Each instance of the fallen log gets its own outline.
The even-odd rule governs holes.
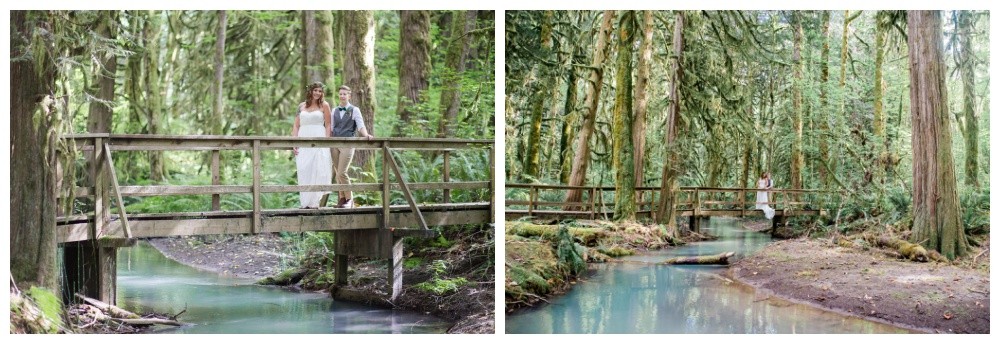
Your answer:
[[[918,244],[911,243],[905,240],[882,236],[867,235],[865,238],[868,242],[881,247],[891,248],[897,252],[902,256],[912,261],[922,262],[933,261],[946,263],[949,261],[935,250],[929,250]]]
[[[95,299],[84,296],[78,293],[75,293],[76,296],[85,302],[98,308],[99,310],[113,318],[132,319],[138,319],[142,317],[139,315]]]
[[[662,264],[685,265],[711,265],[720,264],[724,265],[728,264],[728,258],[734,256],[734,252],[725,252],[716,255],[706,256],[697,256],[677,257],[668,259],[661,262]]]
[[[76,293],[75,295],[82,300],[98,309],[101,313],[96,313],[92,315],[99,321],[111,321],[130,325],[141,326],[161,325],[176,326],[182,326],[185,324],[175,320],[154,318],[144,318],[137,314],[86,296]]]

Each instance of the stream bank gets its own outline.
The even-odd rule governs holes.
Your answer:
[[[444,261],[448,268],[443,275],[450,277],[462,276],[471,282],[461,287],[457,291],[440,295],[415,287],[420,283],[435,277],[430,263],[404,266],[403,292],[394,305],[381,300],[386,299],[386,264],[384,260],[352,259],[347,287],[342,289],[348,292],[343,300],[431,314],[455,322],[447,333],[495,333],[494,314],[494,289],[492,264],[487,269],[482,266],[480,256],[489,254],[492,263],[492,250],[486,248],[483,238],[492,246],[492,226],[485,229],[472,232],[459,230],[445,232],[462,233],[449,238],[453,245],[449,249],[439,248],[407,249],[407,258],[418,257],[420,262]],[[254,235],[234,235],[193,238],[187,237],[157,238],[148,241],[168,258],[192,267],[221,274],[258,279],[276,275],[294,264],[289,253],[293,248],[289,240],[273,234]],[[325,286],[302,286],[305,290],[320,287],[325,290]]]

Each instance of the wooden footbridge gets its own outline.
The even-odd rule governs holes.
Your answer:
[[[383,138],[369,140],[350,138],[311,138],[240,136],[185,136],[86,134],[65,137],[83,154],[90,178],[77,183],[72,197],[87,199],[82,213],[57,218],[57,237],[63,248],[66,288],[68,293],[78,292],[111,304],[115,303],[117,248],[134,244],[137,239],[154,237],[320,231],[335,232],[336,284],[346,284],[349,255],[387,259],[391,300],[398,298],[402,285],[403,236],[434,236],[433,226],[493,223],[493,174],[494,149],[492,140],[420,139]],[[367,150],[373,159],[381,155],[381,173],[379,183],[357,183],[350,185],[270,185],[263,182],[261,153],[268,151],[290,151],[295,147],[355,147],[358,155]],[[212,185],[167,185],[145,186],[121,185],[114,167],[113,153],[130,151],[199,151],[210,156]],[[377,204],[352,208],[288,209],[264,209],[262,195],[268,193],[296,193],[302,191],[374,193]],[[171,213],[128,213],[123,206],[123,197],[144,197],[166,195],[207,195],[211,195],[211,204],[205,204],[203,211]],[[395,156],[397,151],[429,151],[443,157],[440,182],[408,182]],[[453,181],[450,166],[453,153],[459,150],[479,150],[473,154],[488,154],[489,179],[481,181]],[[250,175],[251,185],[220,185],[220,151],[244,150],[237,164]],[[220,194],[242,194],[251,196],[250,206],[243,210],[220,210]],[[435,190],[435,203],[418,203],[413,194],[417,190]],[[470,190],[480,197],[462,197],[473,202],[452,202],[453,190]]]
[[[577,219],[610,219],[613,215],[615,187],[611,186],[578,186],[526,184],[506,183],[505,220],[514,220],[526,217],[536,218]],[[743,188],[723,188],[681,187],[674,210],[677,216],[689,218],[691,230],[700,230],[701,220],[714,216],[730,216],[734,217],[757,216],[763,217],[763,211],[756,209],[756,192],[766,190]],[[786,218],[796,216],[819,216],[826,215],[826,210],[817,207],[819,197],[825,197],[829,192],[817,190],[781,189],[769,189],[770,200],[767,204],[776,210],[772,220],[773,228],[783,224]],[[660,187],[636,187],[637,208],[636,218],[651,218],[657,211],[656,206],[660,191]],[[565,196],[569,190],[577,190],[582,194],[580,202],[564,202]]]

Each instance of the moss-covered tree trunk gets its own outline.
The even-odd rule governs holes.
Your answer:
[[[632,55],[633,44],[635,29],[636,15],[634,11],[624,11],[620,18],[618,29],[618,40],[615,83],[616,91],[612,125],[612,153],[613,169],[615,177],[615,192],[614,221],[635,220],[636,201],[635,203],[634,146],[632,132],[634,121],[632,70],[633,72]]]
[[[653,12],[645,9],[642,13],[642,42],[640,46],[640,54],[637,60],[637,73],[635,85],[635,119],[632,130],[632,136],[634,143],[634,165],[635,187],[643,187],[644,174],[646,127],[646,120],[649,97],[647,96],[651,69],[653,45]]]
[[[439,125],[437,137],[441,138],[454,137],[454,132],[459,110],[462,86],[461,84],[462,76],[465,70],[465,59],[467,54],[469,42],[467,31],[471,30],[472,26],[476,17],[475,11],[456,11],[452,14],[448,48],[445,59],[445,72],[442,78],[442,91],[439,109],[442,115]]]
[[[48,111],[39,103],[51,103],[55,77],[54,55],[55,48],[48,36],[37,30],[53,30],[48,11],[10,11],[10,40],[11,48],[10,75],[11,79],[10,96],[10,185],[17,185],[17,192],[10,192],[10,276],[23,291],[35,286],[58,291],[56,222],[56,141],[58,133],[51,131],[58,112]]]
[[[343,73],[344,83],[351,87],[352,93],[350,102],[360,110],[366,128],[369,134],[375,135],[374,121],[376,105],[375,90],[375,28],[373,11],[345,11],[343,15],[344,27],[344,39],[343,54],[344,58]],[[354,165],[365,168],[373,152],[369,150],[355,150]]]
[[[531,97],[530,120],[526,155],[524,163],[526,175],[535,179],[539,178],[540,152],[542,147],[541,140],[541,131],[544,114],[544,105],[547,98],[549,98],[555,76],[547,71],[550,67],[537,65],[531,70],[535,77],[534,88]],[[540,55],[545,56],[550,56],[553,45],[553,11],[545,11],[542,16],[540,31]]]
[[[214,75],[211,92],[213,102],[211,120],[208,127],[210,131],[208,134],[217,135],[223,135],[223,114],[225,97],[223,91],[224,70],[225,62],[225,49],[227,18],[227,11],[217,11],[217,23],[214,60],[213,66],[214,70]]]
[[[134,81],[134,100],[145,99],[145,109],[147,125],[146,132],[153,135],[160,134],[162,126],[161,122],[165,109],[165,97],[162,86],[168,83],[161,79],[159,58],[163,49],[160,43],[160,14],[146,12],[143,17],[147,20],[142,26],[142,36],[145,37],[146,47],[144,53],[137,57],[138,68],[145,70],[140,79]],[[158,151],[149,151],[150,179],[161,181],[165,179],[166,173],[166,164],[163,153]]]
[[[327,93],[335,95],[337,86],[335,76],[334,49],[333,16],[329,10],[315,11],[302,11],[302,58],[303,56],[301,87],[295,88],[302,91],[295,96],[302,94],[303,99],[299,101],[304,101],[305,86],[313,82],[321,82],[327,85]],[[326,100],[332,104],[336,104],[336,99],[330,100]]]
[[[802,177],[804,165],[803,144],[803,103],[802,96],[804,85],[803,72],[805,64],[802,57],[803,43],[803,19],[799,12],[793,12],[793,27],[794,33],[792,62],[793,74],[792,124],[793,138],[791,149],[789,181],[792,189],[802,189]]]
[[[957,193],[954,161],[951,148],[952,144],[947,111],[947,89],[945,85],[945,67],[943,52],[941,15],[939,11],[908,11],[907,16],[910,71],[910,90],[912,125],[913,171],[913,225],[911,241],[938,251],[950,260],[968,253],[968,245],[962,225]]]
[[[575,139],[573,161],[568,185],[575,186],[582,186],[585,182],[590,159],[590,139],[594,131],[596,118],[603,82],[604,64],[607,57],[613,21],[615,17],[614,11],[606,10],[602,16],[602,23],[599,30],[590,68],[591,72],[588,80],[584,103],[586,107],[581,128]],[[565,202],[580,202],[582,194],[581,190],[571,190],[567,192]]]
[[[818,128],[820,137],[819,141],[819,158],[823,163],[827,163],[830,159],[829,146],[828,141],[830,137],[830,127],[829,123],[831,115],[829,104],[829,88],[828,84],[829,80],[829,66],[830,50],[829,37],[830,15],[831,11],[822,11],[822,46],[820,62],[820,83],[819,87],[820,115]],[[818,170],[821,181],[824,188],[828,188],[830,184],[830,176],[828,171],[824,168],[819,168]]]
[[[959,47],[957,51],[957,63],[961,75],[963,96],[963,105],[961,113],[965,127],[962,131],[965,141],[965,185],[978,187],[980,185],[978,173],[979,169],[978,158],[979,153],[978,144],[979,129],[978,124],[978,117],[975,111],[975,88],[974,57],[972,47],[972,14],[968,11],[957,11],[957,23]]]
[[[685,17],[684,12],[678,10],[675,20],[672,45],[673,59],[671,63],[670,96],[667,119],[664,149],[665,160],[663,168],[656,220],[667,227],[667,231],[673,235],[676,231],[676,215],[674,208],[677,201],[677,194],[679,187],[677,179],[681,172],[680,155],[677,149],[677,133],[681,117],[681,85],[684,79],[683,61]]]
[[[396,136],[403,136],[404,129],[412,125],[411,117],[415,115],[415,108],[424,102],[425,93],[428,89],[431,66],[430,51],[431,47],[430,30],[430,11],[400,11],[400,33],[398,69],[399,77],[398,99],[396,112],[399,119],[394,131]]]
[[[567,57],[569,66],[568,70],[566,96],[564,108],[564,120],[561,133],[560,144],[561,159],[560,164],[560,177],[559,179],[561,184],[568,184],[572,167],[573,150],[572,145],[572,133],[581,114],[577,110],[577,99],[578,97],[577,84],[578,79],[574,64],[577,64],[575,52],[579,52],[579,48],[573,45]],[[574,44],[575,30],[569,32],[570,37],[567,41]]]

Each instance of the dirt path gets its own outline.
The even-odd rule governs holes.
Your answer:
[[[943,264],[910,262],[889,257],[878,251],[866,251],[835,246],[824,240],[793,239],[773,243],[753,255],[734,263],[729,271],[733,278],[780,297],[834,311],[858,316],[911,329],[935,333],[990,333],[990,289],[988,268],[984,271]],[[988,261],[989,256],[979,258]]]

